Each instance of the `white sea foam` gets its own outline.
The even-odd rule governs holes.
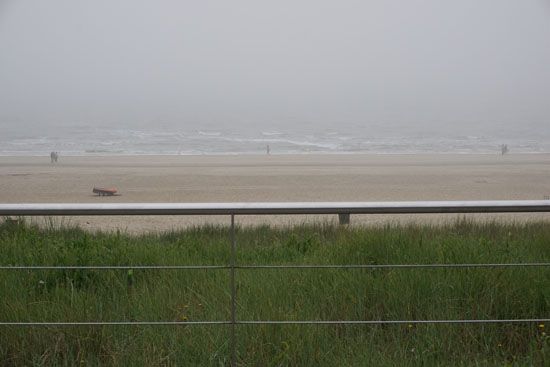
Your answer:
[[[204,136],[209,136],[213,137],[220,136],[221,134],[221,132],[215,131],[198,131],[198,134]]]
[[[533,153],[550,152],[550,138],[542,136],[538,139],[531,135],[524,137],[517,134],[502,135],[497,138],[476,134],[454,136],[431,133],[428,137],[418,134],[386,135],[374,133],[368,129],[347,130],[341,134],[334,130],[310,131],[274,130],[251,132],[212,130],[179,130],[171,131],[159,129],[103,129],[91,127],[58,129],[50,134],[36,133],[32,130],[15,132],[3,131],[0,137],[0,155],[47,155],[52,151],[58,151],[62,154],[72,155],[147,154],[264,154],[268,144],[272,154],[305,153],[371,153],[376,154],[413,153],[498,153],[500,144],[508,144],[512,153]]]

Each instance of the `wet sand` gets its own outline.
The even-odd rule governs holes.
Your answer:
[[[471,200],[542,199],[550,194],[550,154],[470,155],[364,155],[360,154],[324,155],[307,155],[175,156],[108,156],[60,157],[58,164],[51,164],[49,157],[0,157],[0,203],[65,202],[92,203],[123,202],[243,202],[332,201]],[[89,217],[53,218],[56,223],[78,224],[85,228],[110,230],[121,229],[133,232],[173,229],[200,223],[228,223],[228,217],[136,217]],[[290,224],[313,221],[334,221],[337,216],[249,216],[236,218],[241,224]],[[412,215],[376,216],[352,216],[352,223],[359,224],[392,221],[423,221],[438,222],[452,220],[459,215]],[[548,214],[489,215],[500,220],[515,220],[550,219]],[[116,186],[122,196],[98,197],[91,194],[93,186]],[[475,215],[481,219],[489,216]]]

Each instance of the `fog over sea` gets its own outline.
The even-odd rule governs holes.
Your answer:
[[[327,127],[321,128],[293,127],[266,129],[265,124],[260,128],[248,127],[239,129],[208,127],[179,127],[150,124],[146,127],[126,127],[113,124],[98,125],[78,124],[44,128],[38,127],[30,128],[15,124],[0,126],[0,156],[34,156],[47,155],[52,151],[57,151],[62,155],[154,155],[249,154],[265,154],[268,144],[272,154],[305,154],[309,153],[326,154],[360,153],[383,154],[411,154],[432,153],[451,154],[500,153],[500,144],[507,144],[511,153],[550,153],[550,134],[547,130],[527,129],[523,125],[516,128],[486,130],[474,129],[461,129],[457,131],[410,128],[386,128],[382,125],[349,125],[336,128]]]

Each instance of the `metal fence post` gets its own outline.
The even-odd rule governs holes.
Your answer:
[[[235,223],[235,215],[231,213],[231,244],[230,267],[230,277],[231,299],[231,323],[230,338],[231,360],[231,367],[237,367],[237,358],[236,331],[236,286],[235,277],[236,255],[236,246]]]

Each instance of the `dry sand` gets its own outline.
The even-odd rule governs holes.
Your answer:
[[[266,201],[372,201],[541,199],[550,194],[550,154],[486,155],[307,155],[183,156],[112,156],[60,157],[59,163],[51,165],[49,157],[0,157],[0,203],[67,202],[91,203],[122,202],[243,202]],[[173,228],[200,223],[228,223],[228,217],[171,217],[87,217],[55,218],[54,222],[78,224],[91,229],[124,229],[134,232]],[[335,220],[335,216],[250,216],[237,218],[241,224],[286,224],[306,221]],[[382,221],[440,221],[456,218],[458,215],[386,216],[365,216],[352,216],[352,223],[378,223]],[[93,185],[117,187],[122,196],[100,197],[91,195]],[[491,218],[527,220],[536,219],[550,219],[548,214],[493,215]]]

